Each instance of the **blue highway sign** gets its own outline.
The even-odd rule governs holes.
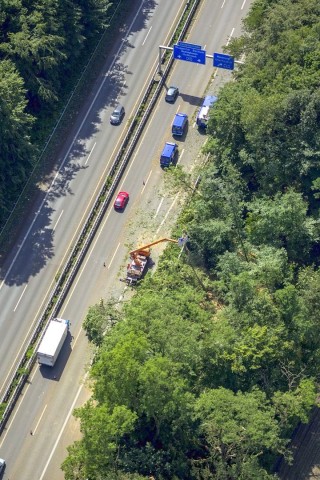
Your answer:
[[[200,64],[205,65],[206,61],[206,51],[201,49],[201,46],[181,42],[178,44],[174,45],[173,49],[174,59],[182,60]]]
[[[234,59],[232,56],[224,54],[218,53],[214,53],[213,56],[213,66],[215,67],[222,68],[230,70],[234,70]]]

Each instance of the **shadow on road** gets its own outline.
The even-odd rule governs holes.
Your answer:
[[[191,104],[189,105],[200,106],[203,101],[203,97],[201,97],[185,94],[180,92],[180,95],[184,102]]]

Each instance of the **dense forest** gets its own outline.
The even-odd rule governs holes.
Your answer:
[[[244,35],[230,44],[230,52],[245,59],[245,64],[235,75],[235,79],[221,90],[209,124],[206,148],[210,161],[205,165],[199,188],[180,216],[177,232],[187,231],[190,238],[189,247],[179,259],[176,245],[167,248],[155,273],[139,286],[135,295],[120,311],[109,302],[91,307],[84,324],[88,337],[97,347],[96,360],[91,370],[93,398],[75,413],[81,423],[82,439],[69,447],[69,454],[63,465],[66,480],[140,480],[150,478],[169,480],[259,480],[277,478],[273,470],[276,458],[283,455],[290,461],[289,439],[298,422],[306,422],[315,403],[320,365],[320,273],[319,269],[320,125],[320,5],[318,0],[256,0],[246,20]]]
[[[43,140],[48,136],[58,108],[62,106],[64,99],[70,92],[89,54],[107,26],[109,11],[113,4],[118,5],[120,0],[113,2],[106,0],[3,0],[0,5],[0,187],[0,225],[6,220],[22,188],[32,169]]]

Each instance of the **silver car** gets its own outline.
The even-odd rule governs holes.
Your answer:
[[[172,86],[170,86],[166,94],[165,98],[166,102],[173,103],[174,103],[179,94],[179,90],[178,87]]]
[[[114,125],[119,125],[121,122],[125,114],[125,111],[123,106],[119,104],[115,107],[115,108],[111,115],[110,119],[110,123]]]

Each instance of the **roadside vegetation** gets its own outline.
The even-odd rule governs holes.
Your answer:
[[[81,421],[82,439],[69,447],[69,454],[62,467],[67,480],[140,480],[150,478],[169,480],[259,480],[277,478],[272,469],[277,457],[283,455],[290,461],[289,439],[298,422],[307,422],[312,408],[316,403],[317,385],[320,368],[320,313],[319,226],[320,175],[319,164],[320,140],[320,5],[318,0],[256,0],[245,23],[245,35],[231,43],[229,50],[238,58],[244,53],[245,64],[236,75],[236,79],[221,90],[209,124],[206,148],[210,160],[204,168],[199,188],[180,216],[177,231],[187,230],[190,238],[187,250],[178,258],[179,247],[170,245],[166,250],[155,273],[140,284],[135,295],[120,311],[111,303],[102,302],[90,309],[84,326],[89,338],[97,347],[96,359],[91,369],[93,398],[74,413]],[[187,174],[181,176],[184,183],[188,181]]]
[[[120,0],[114,3],[109,0],[67,1],[57,2],[53,0],[5,0],[0,7],[0,163],[0,200],[1,204],[0,217],[0,228],[4,224],[14,206],[21,191],[37,162],[41,150],[94,49],[101,38],[111,29],[119,28],[120,18],[130,6],[130,0]],[[112,16],[119,6],[118,16]]]

